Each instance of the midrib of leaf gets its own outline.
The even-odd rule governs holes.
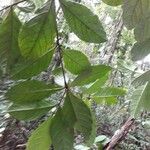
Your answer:
[[[46,16],[45,15],[44,20],[41,26],[38,34],[36,39],[35,39],[34,43],[29,52],[29,54],[31,54],[33,50],[36,45],[39,38],[43,30],[45,23],[46,22],[49,15],[49,11],[41,14],[39,15],[41,15],[45,14]],[[47,16],[46,14],[47,12]],[[50,9],[49,8],[49,10],[50,10]]]
[[[25,108],[27,107],[20,109],[22,108],[12,110],[8,110],[8,112],[16,112],[25,111],[36,110],[49,108],[54,107],[54,105],[50,105],[48,106],[36,107],[37,106],[34,107],[33,105],[33,108]]]
[[[53,1],[53,0],[51,1],[50,7],[47,12],[41,13],[40,15],[42,15],[45,14],[45,16],[43,22],[41,26],[37,38],[35,39],[33,46],[31,48],[29,53],[30,55],[32,53],[32,51],[37,43],[38,40],[43,30],[44,27],[49,16],[49,15]],[[46,14],[47,14],[47,15]],[[44,32],[43,33],[44,33]]]
[[[76,115],[75,110],[72,103],[71,99],[69,94],[68,93],[69,100],[73,109],[75,117],[76,122],[74,123],[78,122],[77,116]]]
[[[65,9],[68,10],[68,12],[74,16],[76,17],[74,18],[77,18],[81,23],[82,21],[82,25],[83,23],[87,28],[93,32],[99,37],[100,35],[96,33],[98,32],[96,32],[86,24],[75,14],[71,12],[73,11],[70,11],[70,10],[65,4],[64,5],[62,1],[63,6],[67,8]]]
[[[137,109],[140,107],[141,99],[146,88],[148,83],[147,82],[143,89],[141,93],[137,103],[136,102],[136,106],[133,112],[134,112],[133,115],[134,113],[134,117],[137,112]]]
[[[56,88],[52,89],[47,89],[37,90],[31,91],[23,92],[24,94],[27,93],[27,94],[32,93],[45,92],[51,91],[55,91],[56,89],[56,91],[61,89],[63,88]]]

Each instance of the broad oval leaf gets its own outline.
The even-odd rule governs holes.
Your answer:
[[[7,71],[9,71],[13,68],[14,64],[16,64],[19,60],[21,56],[18,44],[18,39],[19,31],[21,26],[21,22],[19,20],[17,16],[13,10],[14,9],[10,9],[8,14],[6,18],[2,23],[0,26],[0,57],[1,61],[5,59],[6,59],[7,67]]]
[[[135,43],[135,45],[133,47],[131,51],[131,56],[133,61],[137,61],[142,59],[147,56],[150,52],[150,39],[141,43],[137,43],[139,42]]]
[[[141,111],[144,110],[150,111],[150,102],[149,100],[150,94],[149,90],[150,92],[150,82],[147,82],[146,84],[142,86],[135,90],[131,98],[131,102],[130,106],[131,110],[131,114],[133,117],[137,117],[139,116]]]
[[[86,141],[90,141],[89,140],[91,137],[93,130],[93,125],[94,123],[92,114],[90,110],[86,104],[80,99],[69,92],[66,97],[63,109],[62,108],[66,121],[70,126],[74,127],[84,135]]]
[[[49,49],[53,47],[55,35],[56,35],[56,25],[55,10],[54,1],[50,1],[47,5],[49,5],[49,10],[43,10],[43,13],[41,13],[36,16],[24,24],[20,32],[19,37],[19,44],[21,51],[22,55],[27,58],[34,59],[35,59],[42,56],[44,54],[49,51]]]
[[[103,87],[105,88],[101,88],[93,95],[96,95],[102,97],[111,97],[114,96],[112,97],[122,96],[126,94],[127,90],[122,88],[114,87]]]
[[[61,6],[68,24],[72,31],[82,40],[86,42],[95,43],[101,43],[106,41],[106,34],[98,18],[98,16],[94,15],[88,8],[80,4],[73,2],[64,0],[60,0]]]
[[[107,136],[103,135],[100,135],[95,138],[95,143],[99,143],[100,141],[100,143],[107,139]]]
[[[51,142],[50,133],[49,133],[50,131],[51,117],[49,118],[41,124],[39,126],[36,130],[32,132],[31,136],[30,136],[28,141],[27,144],[27,150],[49,150],[50,146],[51,146]]]
[[[137,23],[138,25],[139,23],[143,18],[144,17],[148,16],[150,13],[150,5],[149,0],[124,0],[123,3],[123,17],[124,23],[128,29],[132,29],[132,28],[136,27]]]
[[[63,51],[63,58],[65,66],[66,69],[71,72],[71,73],[76,75],[81,73],[83,71],[89,67],[90,67],[90,63],[87,57],[81,52],[76,50],[67,49]]]
[[[72,127],[71,129],[70,126],[69,127],[65,120],[65,116],[64,116],[61,108],[59,108],[56,114],[52,119],[50,127],[50,134],[52,142],[53,145],[55,150],[72,150],[73,148],[74,135],[74,131]]]
[[[100,104],[103,105],[101,104],[106,105],[113,105],[117,104],[117,98],[112,96],[113,97],[103,97],[96,96],[92,98],[94,99],[93,100],[98,104]]]
[[[11,77],[11,78],[16,79],[25,79],[30,78],[37,75],[43,71],[47,69],[52,59],[52,58],[54,51],[55,50],[50,50],[52,51],[48,51],[47,53],[36,59],[31,61],[27,61],[27,60],[21,63],[16,65],[13,70],[11,74],[12,74]]]
[[[101,0],[108,5],[113,6],[117,6],[122,4],[123,0]]]
[[[117,103],[117,97],[120,96],[121,96],[125,95],[127,91],[126,90],[122,88],[112,87],[102,87],[104,88],[99,88],[99,90],[96,90],[98,91],[94,94],[93,98],[95,102],[99,104],[103,104],[112,105]]]
[[[83,90],[83,93],[90,94],[96,93],[99,89],[100,91],[100,88],[104,86],[108,78],[108,74],[105,75],[105,76],[97,80],[89,87]]]
[[[42,101],[34,101],[26,103],[22,103],[18,104],[14,103],[9,107],[7,112],[12,116],[17,119],[22,120],[28,120],[28,121],[36,119],[46,114],[49,110],[53,108],[56,104],[49,102],[45,100],[40,100]]]
[[[58,86],[53,85],[49,84],[45,84],[45,83],[41,81],[32,80],[30,81],[25,81],[18,84],[14,86],[10,89],[7,91],[6,96],[10,101],[16,103],[20,104],[32,102],[37,102],[42,100],[43,99],[48,97],[52,94],[59,90]]]
[[[80,73],[82,74],[79,74],[71,84],[71,86],[81,86],[86,85],[92,82],[94,82],[98,79],[102,78],[103,77],[110,71],[111,71],[111,67],[104,65],[98,65],[94,66],[88,67],[90,68],[84,71]]]

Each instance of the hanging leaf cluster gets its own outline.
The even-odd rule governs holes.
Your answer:
[[[39,0],[32,1],[27,1],[27,5],[23,6],[19,5],[10,7],[7,16],[5,17],[0,25],[0,64],[5,64],[5,70],[3,73],[7,74],[13,80],[17,81],[7,92],[5,96],[11,104],[7,111],[17,119],[30,121],[49,113],[51,116],[36,129],[29,138],[27,145],[27,150],[40,149],[48,150],[52,144],[55,150],[73,150],[74,138],[75,133],[79,133],[83,135],[85,142],[89,145],[94,142],[96,129],[94,116],[86,101],[90,96],[90,100],[94,100],[98,104],[107,104],[111,105],[117,103],[117,96],[122,96],[126,94],[126,89],[119,88],[117,87],[107,86],[107,82],[110,73],[113,68],[107,65],[92,65],[86,55],[81,51],[66,47],[63,43],[60,43],[60,37],[57,17],[59,17],[56,8],[55,0],[50,0],[43,4],[38,5],[38,9],[36,9],[36,4],[33,3]],[[64,19],[67,23],[71,31],[80,39],[85,42],[100,44],[107,40],[106,34],[102,25],[97,15],[96,15],[88,8],[82,4],[66,0],[59,0],[59,5],[63,14]],[[142,24],[148,11],[148,4],[146,0],[143,0],[142,6],[138,4],[138,0],[127,1],[117,0],[102,0],[107,4],[114,6],[123,5],[124,13],[124,18],[126,26],[130,29],[134,28],[136,37],[138,41],[133,48],[132,53],[135,48],[137,53],[139,47],[143,47],[142,53],[143,57],[148,53],[149,41],[148,43],[149,37],[147,30],[149,25]],[[52,61],[57,52],[59,55],[61,73],[63,74],[64,86],[60,86],[55,83],[46,83],[33,78],[52,65]],[[138,100],[139,104],[135,105],[134,113],[137,113],[138,107],[142,108],[146,106],[147,92],[149,89],[149,77],[146,73],[134,81],[134,83],[146,83],[144,87]],[[15,9],[20,9],[23,13],[31,13],[35,14],[27,21],[23,22]],[[148,34],[142,38],[139,36],[139,30],[143,29]],[[61,96],[58,101],[53,102],[52,96],[59,93]],[[66,81],[66,74],[71,74],[74,78],[68,81]],[[142,12],[138,12],[139,7],[143,10]],[[54,65],[53,71],[58,68]],[[142,77],[146,75],[146,80]],[[144,48],[142,45],[144,42]]]

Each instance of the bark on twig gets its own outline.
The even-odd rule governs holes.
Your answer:
[[[113,136],[108,144],[106,145],[104,149],[107,150],[113,150],[125,137],[131,128],[134,123],[135,119],[133,118],[129,118],[117,133],[113,135]]]

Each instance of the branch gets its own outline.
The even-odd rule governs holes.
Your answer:
[[[56,28],[56,32],[57,36],[56,34],[57,39],[56,43],[59,55],[60,59],[60,63],[63,75],[65,87],[67,91],[68,90],[68,86],[65,74],[65,71],[64,66],[62,60],[62,50],[61,45],[59,41],[60,39],[59,38],[59,34],[57,29]]]
[[[115,24],[114,33],[113,32],[112,37],[109,42],[111,42],[107,44],[110,44],[110,50],[109,50],[111,53],[110,58],[108,60],[108,64],[110,64],[111,63],[115,52],[117,47],[117,45],[119,41],[123,27],[122,12],[121,13],[118,20],[117,24]]]
[[[115,148],[118,144],[119,143],[123,140],[131,128],[134,123],[135,119],[133,118],[129,118],[121,128],[118,132],[119,133],[114,134],[113,136],[108,144],[106,144],[105,149],[106,150],[113,150],[113,148]]]
[[[3,10],[4,10],[14,6],[21,3],[27,1],[25,0],[21,0],[21,1],[14,3],[5,7],[0,10],[1,13]]]

